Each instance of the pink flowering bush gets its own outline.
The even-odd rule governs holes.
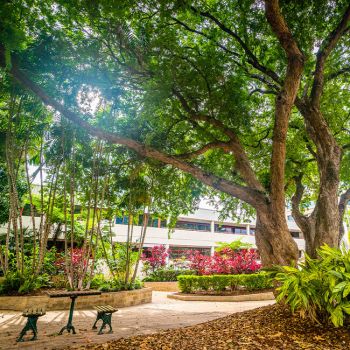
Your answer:
[[[246,274],[255,272],[261,268],[261,264],[256,261],[259,258],[257,252],[253,249],[249,249],[233,250],[229,248],[225,248],[219,252],[215,252],[214,256],[210,257],[202,254],[198,251],[194,251],[192,250],[187,252],[190,265],[189,264],[190,269],[197,271],[198,275],[225,274]]]
[[[166,258],[169,256],[168,251],[165,246],[161,245],[157,246],[153,246],[150,250],[146,251],[150,254],[146,254],[146,252],[144,252],[141,258],[145,266],[146,270],[150,270],[153,272],[158,269],[165,266],[166,264]]]
[[[74,248],[69,250],[68,251],[68,264],[72,263],[73,277],[73,281],[70,280],[71,276],[69,266],[66,266],[66,259],[64,255],[60,255],[54,264],[61,273],[66,273],[69,281],[72,287],[77,285],[79,280],[83,277],[83,271],[87,269],[89,262],[89,258],[86,257],[84,253],[84,249],[80,248]]]

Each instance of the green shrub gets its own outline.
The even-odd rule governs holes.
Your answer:
[[[50,280],[53,288],[65,289],[68,288],[69,284],[68,282],[67,275],[65,274],[56,274],[58,275],[54,275],[50,276]]]
[[[257,274],[246,274],[240,275],[239,282],[242,285],[248,290],[251,291],[263,289],[272,288],[273,287],[272,282],[268,275],[265,273],[259,273]]]
[[[195,289],[194,287],[196,283],[196,280],[201,276],[194,276],[188,275],[190,276],[181,275],[177,277],[178,281],[179,288],[181,292],[186,293],[193,293]]]
[[[144,282],[166,282],[177,281],[177,276],[182,275],[195,275],[196,271],[192,270],[188,270],[182,269],[183,270],[167,269],[158,269],[150,274],[150,275],[143,279]]]
[[[48,274],[43,274],[36,276],[29,272],[22,274],[18,271],[11,271],[6,274],[1,282],[0,287],[0,294],[6,295],[17,294],[27,294],[37,290],[41,288],[50,286],[50,280]]]
[[[350,313],[350,252],[345,250],[345,248],[331,248],[325,245],[318,250],[319,259],[312,259],[307,256],[305,258],[305,263],[300,264],[299,269],[287,266],[280,267],[275,276],[276,281],[280,285],[277,289],[279,293],[277,301],[283,302],[289,305],[293,313],[296,312],[302,317],[307,317],[316,322],[332,322],[335,327],[343,326]]]
[[[207,282],[206,286],[209,290],[210,286],[214,291],[219,292],[225,291],[228,286],[230,286],[231,282],[230,275],[212,275],[210,279],[203,279],[199,281],[199,286],[200,290],[204,289],[205,290],[202,286],[204,281],[205,284]]]
[[[104,292],[120,291],[127,290],[141,289],[143,287],[143,283],[140,280],[136,279],[134,283],[125,283],[125,281],[121,279],[117,278],[106,279],[103,274],[98,274],[92,280],[90,285],[92,289],[97,289]]]
[[[196,291],[210,291],[221,292],[227,290],[235,290],[238,286],[245,287],[247,290],[252,291],[264,289],[268,288],[272,288],[272,282],[270,276],[267,274],[262,272],[262,273],[251,274],[233,275],[223,275],[187,276],[182,275],[178,276],[178,283],[180,291],[184,293],[192,293]]]

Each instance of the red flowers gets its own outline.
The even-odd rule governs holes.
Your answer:
[[[261,264],[256,261],[258,259],[258,255],[254,249],[243,249],[236,251],[229,248],[223,248],[220,252],[216,252],[212,257],[203,255],[198,251],[191,250],[187,252],[188,258],[190,262],[190,269],[196,270],[199,275],[222,274],[232,274],[253,273],[261,268]]]
[[[255,272],[261,268],[261,264],[256,261],[259,259],[258,253],[253,249],[246,249],[234,250],[230,248],[222,248],[219,252],[215,252],[214,256],[203,255],[200,251],[194,250],[185,251],[185,254],[189,263],[188,268],[196,271],[198,275],[225,274],[246,274]],[[145,265],[145,271],[154,271],[165,266],[166,264],[166,259],[169,255],[169,251],[164,246],[160,245],[161,246],[155,246],[149,249],[145,250],[142,256],[142,260]]]
[[[148,265],[152,270],[153,271],[157,270],[157,269],[166,265],[166,259],[168,256],[168,252],[165,246],[160,245],[158,246],[153,246],[150,250],[146,251],[150,254],[143,253],[142,258],[141,256],[142,261]]]
[[[80,248],[73,248],[73,250],[68,250],[69,261],[71,258],[71,263],[73,267],[73,269],[78,268],[78,266],[82,266],[83,264],[84,268],[88,263],[88,258],[87,260],[84,256],[84,249]],[[65,265],[66,261],[64,256],[62,256],[58,258],[54,264],[59,268],[63,270],[65,269]]]

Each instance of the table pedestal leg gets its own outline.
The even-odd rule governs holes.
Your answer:
[[[67,325],[62,328],[59,333],[60,336],[62,334],[64,330],[67,330],[69,334],[71,330],[73,334],[76,334],[75,329],[72,323],[73,315],[75,304],[75,299],[78,297],[74,296],[71,296],[71,302],[69,316],[68,320]]]

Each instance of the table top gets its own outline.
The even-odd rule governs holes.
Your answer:
[[[83,296],[96,295],[100,295],[101,293],[100,291],[96,290],[82,290],[78,291],[63,291],[49,292],[47,293],[49,297],[53,298],[64,297],[74,297]]]

